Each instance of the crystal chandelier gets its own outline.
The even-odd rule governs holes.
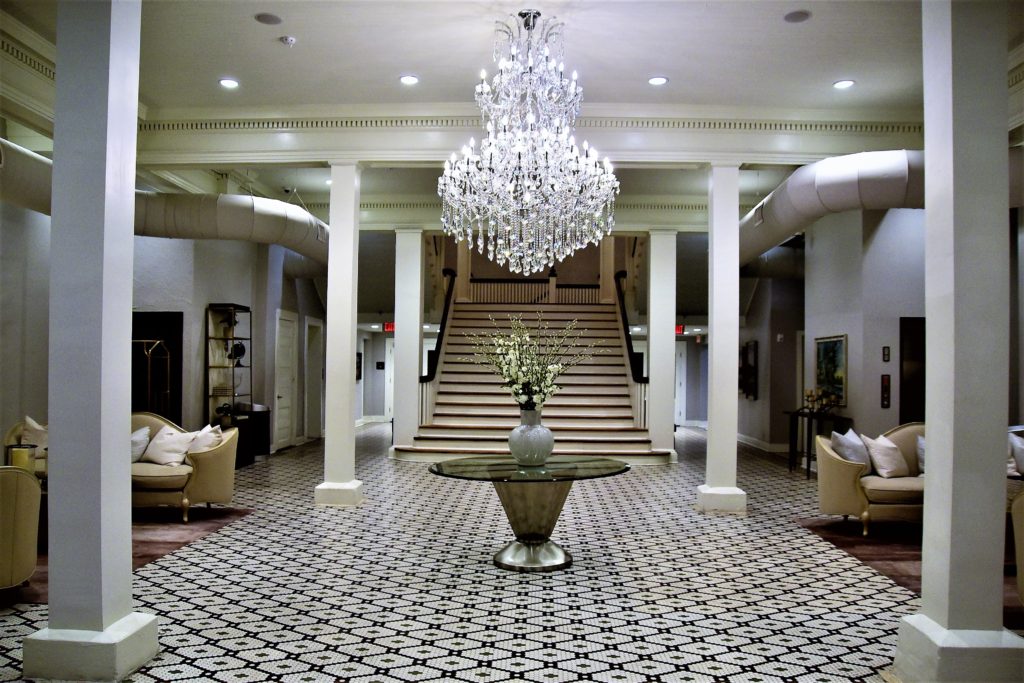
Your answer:
[[[600,162],[597,151],[584,142],[580,151],[571,132],[583,97],[575,72],[567,79],[562,61],[561,21],[539,21],[539,10],[523,10],[515,17],[497,24],[493,58],[498,71],[489,85],[485,70],[475,90],[475,99],[482,112],[485,134],[478,147],[472,138],[460,155],[453,154],[437,184],[442,203],[441,223],[445,233],[472,242],[475,233],[477,250],[513,271],[528,275],[550,266],[590,243],[596,244],[613,228],[614,199],[620,187],[607,158]]]

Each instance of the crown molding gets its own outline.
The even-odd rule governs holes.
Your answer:
[[[139,133],[279,132],[351,130],[476,130],[479,126],[479,116],[379,116],[375,117],[336,117],[306,118],[290,117],[158,120],[145,120],[139,123]],[[821,120],[817,121],[778,119],[690,118],[593,117],[584,116],[577,119],[576,129],[664,130],[784,134],[821,133],[859,135],[923,135],[923,124],[919,122]]]

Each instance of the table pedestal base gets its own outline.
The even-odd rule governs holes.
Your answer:
[[[494,562],[497,567],[508,570],[523,572],[536,572],[553,571],[565,568],[572,564],[572,557],[550,538],[572,484],[568,482],[531,482],[517,483],[493,482],[516,538],[495,555]]]
[[[502,550],[495,554],[493,561],[496,566],[502,569],[521,572],[549,572],[570,567],[573,561],[571,555],[554,542],[550,540],[539,544],[528,544],[517,541],[511,541]]]

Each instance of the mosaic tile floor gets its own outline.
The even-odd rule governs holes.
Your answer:
[[[693,510],[696,487],[703,482],[704,433],[688,429],[677,433],[678,465],[639,467],[622,476],[575,484],[553,537],[575,556],[573,568],[553,574],[516,574],[493,568],[490,556],[512,537],[493,489],[487,484],[436,478],[423,465],[387,460],[390,426],[372,424],[357,434],[357,473],[368,500],[355,509],[315,508],[312,488],[322,480],[322,448],[317,444],[292,449],[239,471],[235,502],[257,512],[134,572],[137,608],[160,615],[160,654],[130,681],[344,681],[353,683],[435,681],[639,682],[648,681],[808,682],[881,681],[877,673],[891,663],[898,619],[916,610],[917,597],[793,522],[816,513],[814,483],[777,460],[742,449],[738,484],[749,494],[747,517],[701,515]],[[21,605],[0,612],[0,680],[19,680],[22,638],[46,624],[46,605]]]

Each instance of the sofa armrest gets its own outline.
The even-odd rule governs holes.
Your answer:
[[[235,427],[225,430],[221,443],[213,448],[188,454],[187,461],[194,467],[194,472],[185,490],[185,495],[192,504],[207,502],[230,503],[233,496],[236,452],[237,448],[238,431]]]
[[[854,515],[859,517],[868,507],[868,501],[860,483],[860,477],[868,473],[865,465],[848,461],[842,458],[832,450],[829,440],[821,436],[816,436],[816,446],[818,469],[819,509],[824,514]]]

